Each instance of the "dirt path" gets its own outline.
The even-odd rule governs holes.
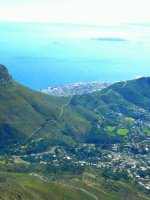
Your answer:
[[[70,185],[64,184],[59,183],[62,185],[70,188],[71,188],[82,191],[84,193],[91,197],[95,200],[99,200],[97,196],[86,190],[82,188]]]
[[[126,81],[122,87],[123,88],[125,88],[128,82]]]
[[[42,129],[42,126],[40,126],[40,127],[33,131],[31,134],[22,145],[22,146],[26,144],[38,131]]]
[[[110,194],[106,192],[88,183],[84,183],[87,185],[93,188],[94,188],[102,193],[107,194],[105,195],[109,195]]]
[[[40,125],[42,126],[39,127],[31,133],[31,135],[27,138],[23,144],[21,144],[21,146],[25,145],[35,134],[41,130],[44,126]],[[65,106],[66,108],[70,103],[72,98],[71,98],[68,103],[64,104],[61,109],[60,113],[56,120],[59,120],[61,118],[64,113]],[[49,124],[53,121],[55,120],[53,119],[51,120],[48,122],[47,121],[47,126]],[[19,146],[18,150],[20,148]]]
[[[38,174],[37,174],[33,173],[35,174],[30,174],[31,176],[35,176],[42,180],[47,182],[52,183],[58,184],[69,188],[75,189],[81,191],[86,194],[90,197],[94,199],[95,200],[99,200],[97,196],[86,190],[82,188],[70,185],[62,183],[58,182],[60,183],[50,181],[50,180],[45,177]]]
[[[65,106],[66,107],[70,104],[70,100],[69,103],[68,103],[64,105],[63,106],[61,110],[61,112],[58,117],[58,119],[60,119],[64,113]]]

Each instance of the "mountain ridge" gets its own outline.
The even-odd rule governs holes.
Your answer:
[[[122,121],[124,129],[129,126],[124,119],[126,117],[134,118],[136,124],[139,119],[143,120],[144,126],[148,128],[146,124],[149,121],[150,95],[149,89],[150,85],[150,78],[142,78],[140,79],[116,83],[101,91],[88,94],[79,95],[71,97],[56,97],[40,93],[29,89],[13,81],[13,85],[6,85],[6,87],[0,87],[0,100],[1,98],[0,106],[1,110],[0,121],[1,119],[0,128],[1,132],[0,137],[3,142],[1,144],[1,150],[5,149],[6,150],[14,148],[19,145],[26,146],[26,152],[30,152],[46,150],[50,146],[55,144],[66,145],[71,145],[79,142],[83,143],[85,142],[103,144],[107,143],[120,142],[124,141],[124,137],[119,136],[116,132],[120,130],[119,120]],[[114,133],[110,134],[107,130],[108,125],[118,127]],[[42,137],[42,141],[38,145],[33,147],[31,144],[32,140],[37,140]],[[143,135],[141,127],[137,125],[137,132],[140,132],[139,138]],[[128,140],[132,140],[131,136],[133,131],[131,127],[128,136]],[[146,109],[144,115],[140,109]],[[116,121],[115,116],[118,116]],[[6,137],[7,139],[7,146],[6,143]]]
[[[7,69],[5,66],[0,64],[0,85],[2,85],[12,82],[12,78]]]

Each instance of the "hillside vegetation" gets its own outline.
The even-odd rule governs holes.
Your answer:
[[[67,200],[97,200],[101,199],[106,200],[131,200],[129,199],[136,200],[147,199],[148,197],[141,193],[139,196],[137,188],[136,190],[133,185],[129,185],[125,183],[121,182],[105,181],[101,182],[101,185],[95,182],[95,183],[86,178],[80,180],[78,179],[72,179],[72,176],[70,182],[68,179],[64,180],[60,180],[52,181],[51,179],[47,179],[42,176],[39,176],[20,173],[21,174],[15,173],[4,173],[0,172],[0,199],[18,200],[22,199],[23,200]],[[128,189],[128,194],[125,193]]]
[[[9,74],[7,70],[4,66],[0,65],[0,79],[4,80],[0,86],[0,139],[1,141],[0,146],[1,152],[5,151],[6,152],[20,149],[23,145],[26,152],[36,152],[45,150],[54,145],[74,145],[79,142],[84,143],[90,143],[103,144],[107,143],[120,142],[124,140],[123,136],[127,136],[129,140],[133,131],[130,123],[137,123],[137,120],[149,120],[150,118],[147,113],[150,108],[150,78],[143,78],[126,82],[119,82],[101,91],[90,94],[71,97],[56,97],[40,93],[29,89],[14,81]],[[136,128],[138,133],[143,133],[141,126],[137,125]],[[149,127],[145,127],[146,130]]]
[[[68,99],[63,99],[42,94],[42,93],[31,90],[25,87],[14,81],[8,73],[6,68],[0,64],[0,80],[7,80],[1,82],[4,84],[0,84],[0,141],[1,139],[0,146],[0,150],[5,149],[6,151],[10,145],[14,144],[23,143],[35,130],[39,128],[47,122],[51,120],[56,119],[60,112],[63,105]]]
[[[41,200],[73,200],[77,199],[82,200],[101,200],[134,200],[149,199],[148,195],[150,190],[149,156],[150,152],[149,144],[150,128],[150,78],[144,78],[123,82],[119,82],[99,92],[95,92],[91,94],[81,95],[70,97],[56,97],[44,94],[30,89],[16,82],[10,75],[4,66],[0,64],[0,169],[0,199],[17,200],[26,200],[30,199]]]

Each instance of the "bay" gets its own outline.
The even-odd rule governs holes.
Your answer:
[[[125,24],[117,26],[106,26],[74,25],[42,23],[0,23],[0,63],[6,65],[15,79],[21,83],[31,88],[38,90],[46,88],[49,86],[63,85],[78,82],[103,81],[113,82],[116,81],[133,79],[138,76],[150,76],[150,58],[149,54],[150,50],[150,27],[148,26],[132,24]]]

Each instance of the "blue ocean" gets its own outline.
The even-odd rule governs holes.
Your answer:
[[[138,76],[150,76],[150,25],[132,24],[125,24],[117,26],[105,26],[75,25],[40,23],[0,23],[0,63],[6,66],[17,81],[31,88],[38,90],[46,88],[49,86],[58,86],[78,82],[103,81],[113,82],[116,81],[133,79]]]

